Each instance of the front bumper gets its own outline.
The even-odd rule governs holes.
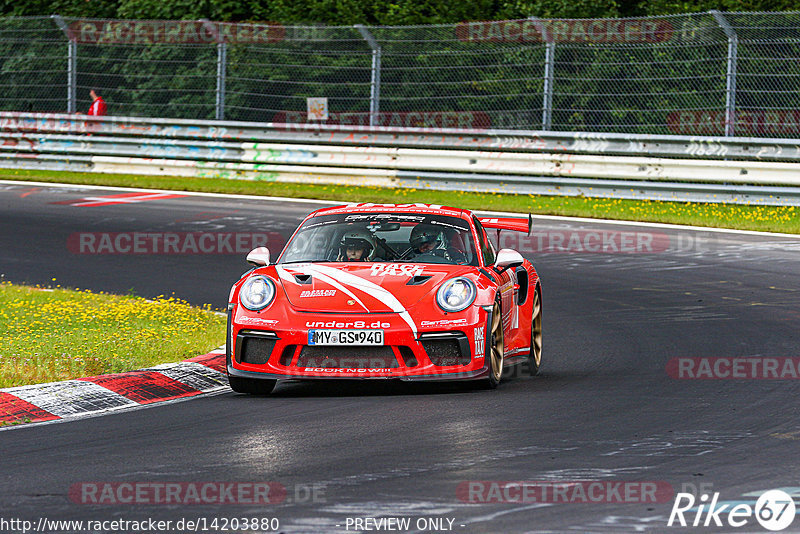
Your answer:
[[[349,374],[331,373],[326,375],[294,374],[274,374],[262,372],[243,371],[233,368],[229,363],[228,368],[228,375],[242,378],[261,379],[302,380],[344,380],[357,379],[380,380],[423,381],[443,381],[476,380],[487,376],[489,372],[488,368],[484,368],[477,371],[433,374],[427,375],[406,375],[386,376],[374,374]]]
[[[229,312],[229,325],[227,339],[227,369],[229,375],[244,378],[268,379],[395,379],[412,381],[437,380],[469,380],[480,379],[488,374],[486,351],[488,344],[486,340],[492,310],[476,306],[447,318],[424,321],[414,330],[397,314],[350,315],[330,314],[318,321],[306,313],[293,312],[292,316],[276,320],[257,319],[254,314],[238,306]],[[384,331],[384,346],[319,347],[307,345],[309,329],[363,323],[372,326],[379,323]],[[304,325],[294,329],[289,325]]]

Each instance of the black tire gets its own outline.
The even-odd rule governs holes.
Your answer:
[[[228,378],[231,389],[238,393],[244,393],[258,395],[267,395],[271,393],[276,386],[277,380],[275,379],[254,379],[237,377],[228,375]]]
[[[532,317],[531,340],[531,352],[527,362],[528,374],[533,377],[540,373],[542,357],[542,307],[540,293],[537,287],[534,291],[534,297]]]
[[[489,344],[487,353],[489,373],[487,377],[483,379],[482,384],[483,388],[488,389],[496,389],[500,382],[503,373],[504,351],[504,339],[502,319],[502,309],[499,294],[493,308],[490,328],[491,330],[487,337],[487,341]]]

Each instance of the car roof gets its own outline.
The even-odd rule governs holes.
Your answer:
[[[324,208],[317,210],[309,215],[309,218],[318,216],[345,213],[413,213],[449,216],[469,219],[472,216],[469,210],[437,205],[419,203],[399,204],[357,203],[352,203],[328,208]]]

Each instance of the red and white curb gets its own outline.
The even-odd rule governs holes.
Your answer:
[[[129,372],[82,378],[73,380],[0,389],[0,423],[43,422],[97,414],[220,391],[229,387],[225,369],[225,348],[219,348],[207,354],[176,363],[165,364]]]

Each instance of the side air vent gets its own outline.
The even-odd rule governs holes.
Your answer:
[[[244,363],[261,365],[266,364],[277,341],[277,336],[255,336],[239,335],[237,338],[237,349],[236,353],[237,359],[240,363]]]
[[[469,344],[466,335],[461,332],[443,332],[441,333],[431,333],[423,334],[419,339],[432,364],[439,367],[459,365],[468,365],[471,360],[471,356]]]
[[[522,306],[526,302],[529,290],[529,276],[527,271],[524,267],[520,266],[515,269],[516,278],[519,288],[517,292],[517,305]]]

